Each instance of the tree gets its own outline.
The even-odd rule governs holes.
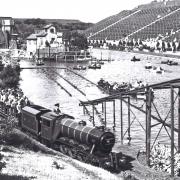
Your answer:
[[[27,24],[30,25],[28,24],[39,25],[37,26],[41,25],[45,25],[46,23],[47,22],[43,19],[38,18],[36,19],[28,19],[24,20],[24,24]]]
[[[0,73],[0,77],[1,83],[0,81],[0,86],[4,88],[10,88],[17,87],[19,83],[20,77],[20,68],[18,67],[14,67],[14,69],[11,65],[7,65],[9,66],[4,67],[3,71]]]
[[[75,32],[71,34],[70,39],[70,46],[73,46],[78,48],[80,50],[89,48],[88,47],[88,43],[87,38],[83,35],[76,32]]]

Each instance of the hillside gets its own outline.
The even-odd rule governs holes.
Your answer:
[[[48,23],[51,23],[56,22],[60,24],[65,25],[69,23],[81,23],[81,21],[73,19],[42,19],[44,20]],[[29,19],[29,20],[32,18],[16,18],[13,20],[17,21],[24,22],[24,21]]]
[[[91,180],[95,179],[100,180],[124,180],[121,174],[119,176],[97,167],[78,161],[67,156],[61,153],[48,148],[35,140],[31,138],[22,132],[16,129],[14,129],[10,135],[8,141],[5,142],[9,145],[0,144],[0,179],[9,180],[29,180],[33,179],[42,180],[57,180],[61,179],[68,180],[72,179],[73,180],[84,179]]]
[[[39,29],[48,24],[53,24],[57,29],[57,31],[66,30],[70,31],[77,30],[85,30],[92,26],[94,24],[90,23],[85,23],[78,20],[68,19],[42,19],[38,18],[34,19],[26,18],[14,18],[15,22],[15,24],[16,32],[21,35],[22,38],[24,39],[32,33],[37,29]]]

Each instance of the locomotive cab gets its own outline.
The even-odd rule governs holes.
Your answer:
[[[49,141],[51,140],[52,136],[53,125],[56,118],[56,117],[55,113],[53,117],[52,115],[53,114],[48,112],[44,114],[41,116],[42,121],[41,122],[41,138],[44,139],[48,140]]]
[[[59,124],[61,123],[61,119],[66,118],[74,119],[73,117],[65,114],[58,114],[58,115],[55,113],[51,111],[52,112],[48,112],[41,115],[42,122],[41,125],[41,138],[47,140],[52,143],[57,140],[58,137],[60,133]]]

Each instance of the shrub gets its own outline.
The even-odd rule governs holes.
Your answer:
[[[13,88],[18,86],[20,78],[20,67],[16,65],[17,66],[13,67],[11,65],[7,65],[9,66],[4,67],[3,71],[0,74],[0,80],[1,78],[0,86],[3,88]]]
[[[3,122],[3,125],[1,122],[0,127],[0,144],[4,142],[9,137],[12,132],[15,126],[16,128],[17,124],[17,123],[15,118],[12,118],[8,120]]]

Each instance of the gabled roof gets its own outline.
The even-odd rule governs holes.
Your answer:
[[[35,36],[40,37],[44,37],[48,34],[47,33],[43,31],[39,33]]]
[[[51,28],[50,27],[54,25],[51,24],[49,24],[43,27],[45,29]]]
[[[32,34],[30,35],[25,39],[30,40],[37,40],[37,38],[36,34]]]

